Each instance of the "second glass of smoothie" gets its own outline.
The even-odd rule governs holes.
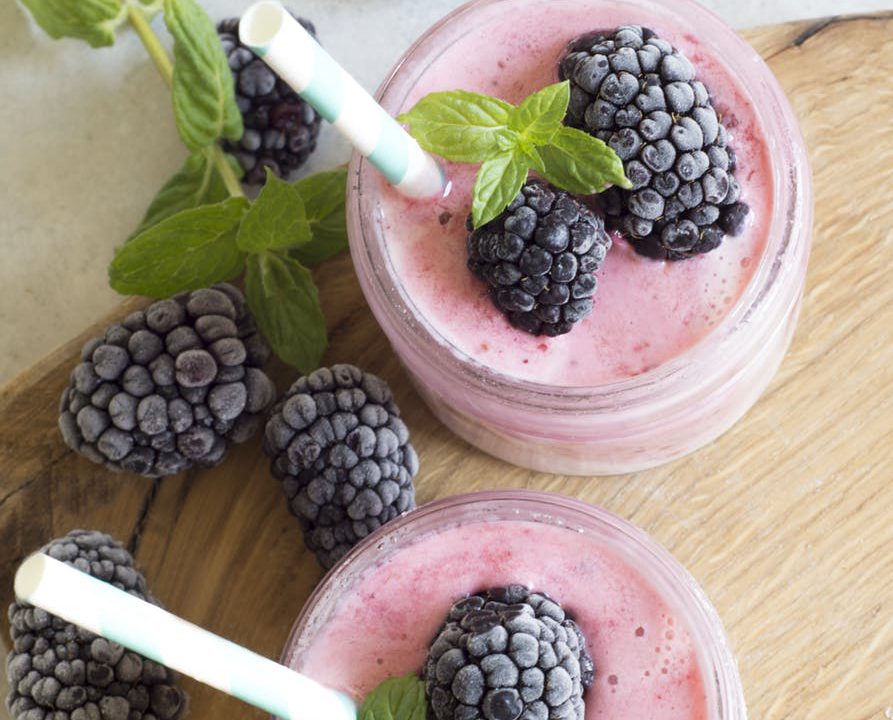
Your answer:
[[[676,263],[639,256],[618,233],[599,275],[593,313],[569,334],[554,338],[528,335],[511,326],[489,300],[485,287],[466,269],[465,230],[476,166],[448,164],[451,193],[437,201],[410,201],[399,194],[357,155],[353,160],[348,212],[351,248],[361,285],[372,309],[419,390],[437,416],[464,439],[510,462],[549,472],[596,474],[627,472],[656,465],[691,452],[724,432],[750,407],[771,379],[791,339],[803,287],[811,226],[811,191],[804,147],[793,115],[771,72],[750,47],[716,17],[690,0],[479,0],[461,8],[432,28],[405,54],[379,92],[379,100],[390,113],[402,113],[427,93],[458,88],[493,95],[514,103],[558,79],[558,62],[571,41],[584,34],[632,24],[650,28],[689,57],[729,132],[743,197],[751,210],[745,231],[710,253]]]
[[[282,662],[360,700],[386,678],[421,672],[430,645],[453,602],[484,589],[518,583],[551,596],[575,620],[583,634],[595,667],[595,680],[583,696],[586,720],[746,720],[746,711],[738,673],[718,617],[694,579],[671,556],[640,530],[610,513],[572,498],[520,490],[457,495],[425,506],[387,525],[359,545],[329,574],[305,606],[284,649]]]

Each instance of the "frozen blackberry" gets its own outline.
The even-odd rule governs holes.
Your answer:
[[[386,522],[415,507],[413,478],[418,469],[418,459],[389,387],[384,381],[351,365],[338,364],[298,379],[276,405],[266,426],[265,450],[272,460],[272,474],[282,482],[290,510],[301,523],[306,544],[324,568],[329,569],[355,544]]]
[[[605,141],[620,156],[632,189],[611,188],[602,195],[610,226],[621,231],[640,254],[679,261],[718,248],[726,234],[736,236],[742,231],[749,206],[740,201],[741,190],[734,173],[736,162],[726,131],[703,83],[695,79],[695,70],[687,58],[651,30],[637,26],[621,26],[615,32],[593,33],[573,42],[558,66],[561,77],[570,81],[571,97],[565,122]]]
[[[464,598],[453,605],[446,621],[429,649],[424,670],[430,718],[436,720],[584,720],[584,693],[594,680],[595,669],[581,631],[560,606],[544,594],[532,592],[519,584],[494,589]]]
[[[255,432],[263,414],[275,400],[275,387],[261,368],[269,356],[269,348],[257,332],[241,292],[230,284],[220,284],[151,303],[86,343],[61,399],[59,426],[66,444],[91,460],[115,470],[125,470],[149,477],[167,476],[196,465],[213,466],[223,458],[228,442],[242,442]]]
[[[13,720],[175,720],[184,714],[187,697],[177,685],[177,675],[167,668],[31,605],[16,601],[8,607],[12,648],[7,659],[7,673],[10,689],[6,705]],[[74,530],[64,537],[54,540],[41,550],[46,554],[142,599],[157,604],[148,592],[145,577],[135,568],[132,556],[110,536],[96,531]]]
[[[250,184],[262,184],[266,177],[265,168],[269,167],[275,175],[287,179],[304,163],[315,148],[321,121],[319,114],[247,47],[240,43],[238,33],[239,19],[233,18],[220,22],[217,29],[232,72],[235,85],[236,101],[243,118],[244,133],[240,140],[235,142],[223,141],[223,147],[237,158],[244,171],[243,182]],[[304,28],[315,37],[315,28],[311,22],[295,16]]]
[[[601,218],[569,194],[539,181],[526,182],[515,199],[502,214],[482,227],[471,231],[467,239],[468,268],[488,286],[491,299],[515,327],[535,335],[557,336],[569,332],[575,324],[591,313],[597,283],[596,274],[612,244]]]

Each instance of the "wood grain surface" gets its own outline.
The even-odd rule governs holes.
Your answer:
[[[790,353],[766,394],[739,424],[710,447],[667,466],[630,476],[591,479],[550,476],[522,470],[484,456],[440,427],[415,394],[363,300],[345,256],[317,271],[332,340],[326,360],[353,362],[383,376],[394,388],[422,461],[417,487],[420,502],[474,489],[524,487],[572,494],[629,518],[665,544],[698,578],[723,618],[739,663],[752,719],[880,720],[893,717],[893,283],[893,14],[764,28],[746,33],[781,80],[801,121],[811,153],[816,187],[815,241],[801,319]],[[0,390],[0,603],[11,600],[13,568],[28,552],[75,527],[101,528],[121,538],[135,553],[155,592],[172,611],[267,655],[277,657],[292,622],[322,574],[302,541],[256,441],[237,448],[220,468],[153,481],[109,473],[65,450],[56,428],[57,401],[82,341],[107,323],[100,323]],[[236,701],[186,680],[195,718],[264,717]],[[294,379],[292,373],[279,366],[273,372],[281,391]]]

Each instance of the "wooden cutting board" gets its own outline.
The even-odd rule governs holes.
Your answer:
[[[370,314],[345,256],[317,272],[332,341],[326,360],[354,362],[391,382],[422,460],[417,489],[420,501],[481,488],[527,487],[575,495],[629,518],[667,546],[702,584],[724,619],[740,668],[752,719],[884,720],[893,714],[893,279],[893,13],[764,28],[746,33],[781,80],[801,121],[811,153],[816,185],[816,229],[803,312],[791,351],[766,394],[739,424],[711,446],[671,465],[630,476],[592,479],[551,476],[522,470],[487,457],[448,433],[422,405]],[[102,322],[18,377],[0,391],[0,603],[11,600],[13,569],[28,552],[75,527],[101,528],[122,539],[134,551],[156,594],[174,612],[269,656],[277,657],[295,616],[322,574],[303,543],[256,441],[235,449],[221,467],[155,481],[112,474],[67,451],[56,429],[57,400],[83,341],[109,323]],[[186,680],[194,718],[264,717],[236,701]],[[282,391],[294,374],[279,366],[273,372]],[[136,301],[129,301],[109,319],[123,317]]]

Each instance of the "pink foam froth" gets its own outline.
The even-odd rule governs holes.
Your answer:
[[[407,98],[405,109],[428,92],[461,88],[494,95],[516,103],[537,89],[557,80],[556,64],[568,42],[587,31],[630,23],[644,23],[672,42],[693,61],[727,127],[738,161],[736,176],[742,186],[742,199],[752,207],[748,227],[739,238],[727,238],[719,250],[685,262],[660,262],[638,256],[619,235],[601,271],[592,315],[567,335],[553,339],[527,335],[511,327],[490,301],[483,285],[466,269],[465,225],[476,166],[450,164],[447,169],[453,186],[449,197],[438,202],[408,200],[380,181],[381,215],[389,255],[405,292],[418,312],[454,351],[509,376],[557,386],[594,386],[634,376],[674,358],[700,341],[725,317],[747,287],[766,244],[773,199],[770,163],[761,129],[744,91],[717,58],[709,57],[695,38],[661,18],[641,17],[641,11],[616,5],[594,14],[591,0],[556,1],[532,5],[509,18],[498,15],[473,27],[435,59]]]
[[[614,552],[593,537],[556,526],[519,520],[494,523],[478,522],[448,529],[401,547],[383,563],[365,572],[344,594],[310,646],[293,660],[296,669],[360,699],[385,678],[421,671],[429,645],[454,600],[488,587],[519,583],[551,595],[575,618],[586,638],[596,669],[596,680],[585,695],[587,720],[702,720],[707,717],[707,702],[702,674],[688,629],[649,582]]]

